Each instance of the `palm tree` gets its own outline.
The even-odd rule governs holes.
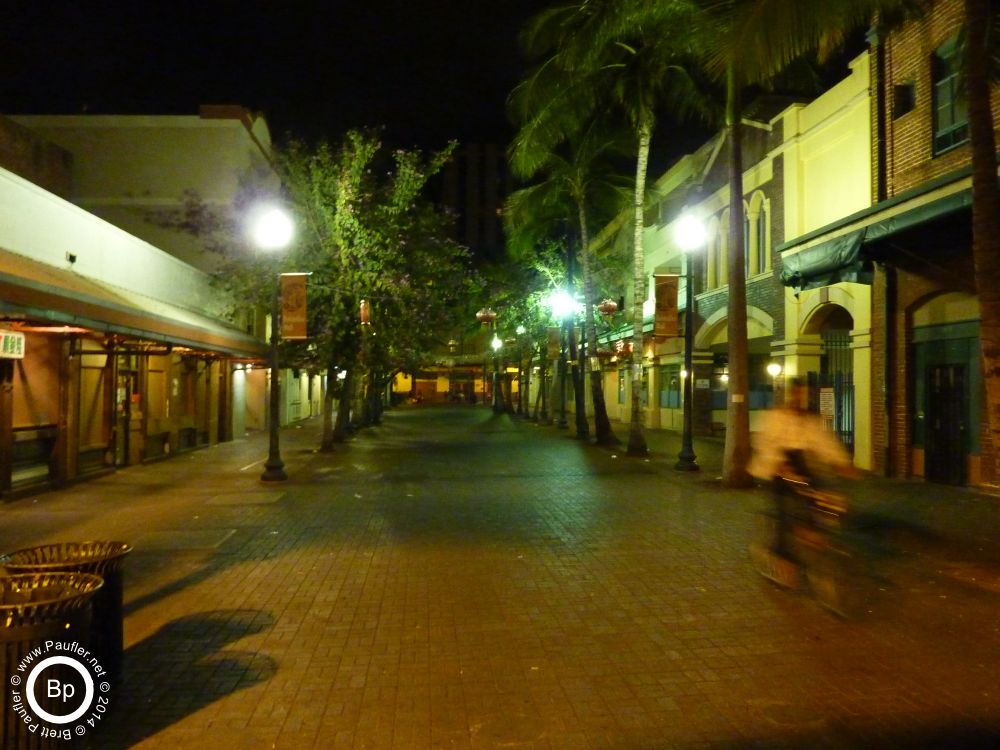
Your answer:
[[[561,212],[558,206],[570,203],[572,207],[565,207],[566,213],[575,214],[584,281],[584,333],[591,356],[597,349],[597,335],[593,320],[594,288],[590,242],[590,205],[597,204],[608,215],[613,215],[622,204],[626,187],[605,156],[621,151],[621,139],[604,134],[596,118],[577,136],[567,142],[566,147],[540,155],[534,151],[534,145],[523,132],[516,137],[510,149],[510,160],[515,176],[532,177],[540,172],[545,175],[544,181],[512,194],[509,213],[505,213],[510,231],[517,233],[522,232],[525,222],[538,220],[534,209],[553,207],[555,216]],[[618,442],[608,417],[600,369],[590,369],[590,382],[594,413],[596,443],[611,444]],[[523,111],[524,103],[519,97],[520,89],[516,89],[511,99],[514,111]]]
[[[622,23],[624,4],[619,0],[582,0],[571,5],[544,11],[534,18],[525,36],[529,49],[550,54],[536,72],[535,81],[550,82],[548,99],[536,96],[533,100],[544,103],[522,129],[546,149],[578,132],[591,115],[612,105],[625,119],[636,141],[635,176],[633,198],[633,320],[631,413],[628,443],[628,455],[647,454],[641,403],[643,336],[643,304],[648,296],[643,239],[646,180],[650,147],[658,110],[668,107],[677,117],[705,114],[707,102],[689,72],[684,44],[678,42],[668,45],[661,43],[665,26],[634,26]],[[691,8],[678,4],[676,13],[663,13],[681,28]]]

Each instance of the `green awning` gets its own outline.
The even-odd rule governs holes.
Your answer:
[[[867,230],[863,228],[831,239],[796,253],[784,256],[782,260],[781,280],[784,285],[793,287],[796,293],[806,290],[827,286],[841,282],[871,283],[873,276],[873,267],[871,262],[865,259],[862,254],[862,246]]]
[[[845,281],[871,284],[873,277],[873,256],[881,262],[894,263],[893,252],[885,252],[884,241],[906,231],[941,221],[971,206],[971,188],[964,188],[943,196],[928,200],[928,188],[921,187],[877,204],[778,246],[777,251],[782,254],[781,283],[795,289],[796,293]],[[843,232],[797,252],[796,248],[816,239],[838,231]],[[883,242],[883,250],[877,248]]]
[[[868,244],[885,239],[895,234],[931,221],[939,219],[961,210],[971,207],[972,197],[971,190],[964,190],[875,221],[865,227],[864,243]]]

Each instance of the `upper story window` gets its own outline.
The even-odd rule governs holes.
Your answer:
[[[934,154],[941,153],[968,140],[968,113],[965,94],[959,84],[959,73],[960,63],[957,40],[953,38],[939,47],[932,59]]]
[[[752,268],[751,259],[751,225],[750,216],[744,208],[744,223],[743,232],[744,254],[744,277],[750,277]]]
[[[756,243],[755,270],[755,274],[762,274],[766,272],[768,268],[769,254],[767,224],[767,211],[762,207],[757,217],[756,226]]]

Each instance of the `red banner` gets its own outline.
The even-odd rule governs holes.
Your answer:
[[[281,291],[281,338],[288,340],[303,340],[308,338],[307,329],[307,273],[284,273],[280,275]]]
[[[655,282],[655,311],[654,336],[658,338],[675,337],[679,335],[678,314],[678,298],[679,276],[675,274],[657,274],[654,276]]]

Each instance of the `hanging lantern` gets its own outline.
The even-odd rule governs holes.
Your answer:
[[[597,309],[602,315],[609,316],[615,313],[618,309],[618,303],[611,299],[607,298],[597,305]]]
[[[361,325],[370,325],[370,304],[366,299],[362,299],[360,303],[360,319]]]
[[[479,310],[476,314],[477,321],[484,324],[491,324],[496,320],[497,315],[490,307],[486,307]]]

